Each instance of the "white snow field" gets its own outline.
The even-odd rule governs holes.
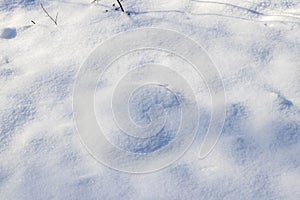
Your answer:
[[[300,199],[300,5],[300,1],[294,0],[148,0],[121,0],[127,14],[120,11],[117,1],[103,0],[93,3],[87,0],[0,0],[0,196],[0,200],[31,199],[159,199],[163,200],[188,199],[244,199]],[[178,127],[184,127],[182,136],[191,136],[189,131],[190,125],[199,120],[199,128],[193,143],[184,154],[169,165],[154,172],[138,174],[122,172],[135,169],[136,165],[128,161],[129,170],[121,170],[95,159],[98,155],[91,155],[79,135],[74,113],[74,93],[81,67],[96,48],[111,37],[126,31],[133,31],[139,28],[156,28],[175,31],[191,39],[203,47],[218,70],[222,79],[226,96],[226,116],[222,134],[212,152],[205,159],[200,159],[199,151],[210,123],[212,104],[210,91],[205,80],[198,76],[189,63],[172,53],[150,49],[132,51],[111,63],[103,73],[95,89],[95,116],[97,123],[101,124],[104,136],[121,151],[131,154],[156,155],[163,163],[165,151],[158,153],[158,149],[171,145],[170,151],[174,150],[168,157],[182,153],[182,146],[190,138],[184,137],[182,142],[175,142]],[[198,110],[192,109],[189,99],[182,96],[191,94],[187,88],[169,77],[172,73],[168,74],[163,67],[159,75],[159,65],[169,66],[189,84],[194,92]],[[166,77],[166,85],[147,84],[135,89],[127,102],[127,84],[131,85],[130,76],[138,75],[139,79],[132,79],[137,82],[150,77],[162,80]],[[130,130],[147,127],[140,140],[131,138],[139,135],[125,135],[117,128],[124,126]],[[120,157],[105,150],[98,154],[119,165]],[[125,96],[112,102],[114,111],[120,116],[117,127],[110,104],[114,92]],[[58,13],[57,27],[41,8],[40,2],[53,18]],[[127,46],[121,43],[106,51],[107,55]],[[174,92],[168,83],[175,83],[185,89]],[[190,114],[179,116],[182,111],[182,105],[187,107]],[[160,131],[163,125],[163,131],[151,140],[153,130]],[[127,118],[129,113],[136,126],[131,127]],[[119,82],[122,90],[113,90]],[[143,66],[149,66],[151,70],[145,72]],[[190,117],[182,124],[182,116]],[[152,122],[156,122],[161,126],[153,126]]]

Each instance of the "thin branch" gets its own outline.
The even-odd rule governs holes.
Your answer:
[[[56,25],[57,25],[58,13],[58,11],[55,18]]]
[[[43,6],[42,2],[41,4],[40,4],[43,10],[47,15],[55,24],[56,26],[57,24],[57,20],[58,12],[54,21],[54,19],[53,19]]]
[[[117,1],[122,11],[122,12],[126,12],[125,11],[120,1],[118,0]]]

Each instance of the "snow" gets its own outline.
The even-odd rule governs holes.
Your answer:
[[[85,0],[53,0],[49,1],[35,0],[5,0],[0,2],[0,190],[0,199],[265,199],[300,199],[300,193],[300,113],[299,109],[300,101],[300,26],[300,2],[296,0],[258,0],[246,1],[230,0],[200,1],[196,0],[148,1],[123,0],[123,6],[130,16],[117,10],[111,5],[118,2],[103,0],[93,4]],[[211,98],[205,81],[194,73],[185,62],[167,53],[150,50],[130,53],[115,62],[103,73],[103,79],[97,83],[95,100],[105,102],[112,92],[113,87],[122,76],[135,66],[154,62],[168,66],[173,66],[196,91],[196,98],[199,109],[199,131],[194,142],[181,158],[169,166],[153,173],[141,174],[133,174],[117,171],[99,163],[90,155],[77,133],[73,107],[73,95],[80,68],[91,53],[103,42],[117,34],[147,27],[152,27],[172,30],[187,36],[202,46],[220,72],[226,93],[226,119],[221,137],[212,152],[204,159],[199,159],[199,151],[208,128],[211,115]],[[168,89],[168,84],[158,88],[147,85],[134,91],[129,102],[129,114],[140,127],[149,124],[150,119],[155,117],[164,118],[162,110],[168,108],[172,114],[168,126],[170,133],[163,144],[168,144],[174,135],[172,131],[177,127],[176,115],[179,111],[178,103]],[[118,132],[103,131],[109,140],[128,150],[146,152],[157,150],[152,146],[133,146],[125,142],[126,138]],[[103,130],[113,130],[109,108],[99,103],[95,110],[97,121],[104,122]],[[58,27],[49,19],[40,7],[41,2],[53,17],[58,12]],[[163,106],[149,106],[157,102]]]
[[[16,37],[16,29],[14,28],[7,28],[3,29],[1,34],[1,38],[6,39],[11,39],[15,37]]]

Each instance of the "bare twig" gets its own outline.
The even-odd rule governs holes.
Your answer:
[[[56,25],[57,25],[58,13],[58,11],[55,18]]]
[[[37,24],[32,20],[30,21],[34,24]]]
[[[117,0],[118,3],[123,13],[124,11],[125,13],[125,11],[120,1],[121,0]]]
[[[53,19],[43,6],[42,2],[41,4],[40,4],[43,10],[47,15],[55,24],[56,25],[58,25],[57,22],[58,13],[57,12],[56,17],[57,18]]]

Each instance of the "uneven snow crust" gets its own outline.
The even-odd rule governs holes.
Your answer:
[[[250,1],[230,0],[189,0],[155,1],[123,0],[123,6],[130,15],[121,12],[112,5],[115,1],[103,0],[93,4],[85,0],[51,0],[47,1],[29,0],[2,0],[0,4],[0,199],[216,199],[300,199],[300,67],[300,2],[296,0],[254,0]],[[177,161],[170,166],[154,173],[138,175],[123,173],[106,167],[95,160],[82,144],[76,130],[73,114],[73,92],[80,67],[93,50],[109,38],[119,33],[145,27],[153,27],[174,30],[191,38],[204,48],[221,74],[226,94],[226,119],[221,137],[214,149],[205,159],[199,159],[199,150],[209,123],[211,106],[209,92],[203,80],[186,68],[184,63],[171,55],[155,51],[142,51],[123,58],[103,74],[103,82],[98,83],[95,98],[101,102],[102,95],[108,94],[115,81],[132,66],[152,62],[175,66],[195,87],[198,92],[196,98],[199,106],[200,130],[190,149]],[[166,89],[154,87],[141,87],[133,93],[129,106],[131,115],[135,122],[141,126],[150,123],[151,117],[143,112],[151,104],[159,103],[173,112],[169,126],[171,134],[163,142],[168,143],[174,136],[171,129],[176,126],[178,118],[174,117],[179,111],[177,99]],[[126,138],[106,132],[108,139],[122,145],[130,151],[138,151],[143,153],[156,150],[154,146],[133,146],[125,142]],[[109,122],[110,116],[100,114],[108,110],[99,103],[96,107],[97,121]],[[53,23],[39,7],[41,2],[52,16],[58,12],[58,27]],[[161,107],[153,107],[152,117],[162,116]],[[104,129],[109,130],[113,128],[104,122]]]

